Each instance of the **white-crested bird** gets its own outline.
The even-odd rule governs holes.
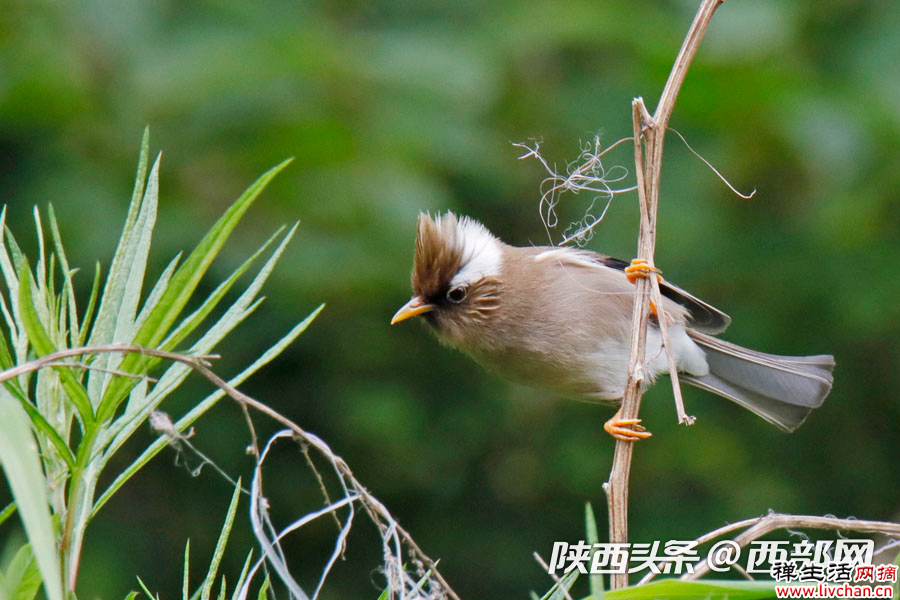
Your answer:
[[[630,263],[589,251],[557,247],[515,247],[504,243],[475,220],[448,212],[441,216],[419,215],[412,278],[413,298],[393,316],[392,325],[420,314],[443,343],[463,351],[483,366],[511,380],[575,398],[620,404],[624,393],[631,338],[635,277],[659,276],[657,270],[637,260]],[[666,314],[669,339],[681,380],[733,401],[786,431],[797,429],[812,409],[820,406],[832,387],[833,356],[827,355],[800,357],[770,355],[745,348],[713,337],[726,329],[731,320],[729,316],[660,277],[663,307],[654,307],[654,318],[647,329],[646,372],[648,384],[669,369],[658,326],[658,314]],[[620,420],[618,413],[604,427],[617,439],[636,440],[651,435],[635,420]]]

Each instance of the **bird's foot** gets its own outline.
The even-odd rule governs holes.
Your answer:
[[[664,281],[661,275],[662,271],[656,267],[648,264],[646,259],[636,258],[632,260],[630,265],[624,269],[626,277],[630,283],[635,284],[639,278],[648,278],[654,273],[660,282]],[[650,300],[650,310],[653,315],[658,318],[658,310],[654,302]]]
[[[604,424],[604,430],[617,440],[629,442],[634,442],[651,437],[653,435],[640,424],[642,419],[621,419],[619,412]]]
[[[660,282],[662,281],[661,270],[654,266],[648,264],[646,259],[636,258],[631,261],[629,266],[624,269],[627,280],[633,284],[640,278],[649,278],[652,274],[656,274]]]

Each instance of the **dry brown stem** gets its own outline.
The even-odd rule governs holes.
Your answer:
[[[841,531],[851,531],[871,533],[880,533],[894,537],[900,537],[900,524],[896,523],[825,516],[792,515],[773,513],[754,519],[750,519],[740,523],[750,527],[734,538],[734,542],[742,548],[751,542],[776,530],[783,529],[821,529]],[[710,571],[707,562],[703,560],[695,564],[693,573],[684,574],[681,579],[688,580],[696,580]],[[697,539],[707,541],[717,538],[727,531],[735,530],[725,527]]]
[[[725,0],[703,0],[685,39],[663,91],[655,113],[650,115],[640,97],[633,101],[633,121],[635,144],[635,165],[641,212],[640,230],[638,244],[638,257],[646,260],[648,265],[653,266],[654,260],[657,206],[664,136],[678,94],[694,56],[716,9]],[[642,278],[637,280],[628,375],[621,413],[621,419],[634,419],[638,416],[645,377],[644,368],[647,324],[649,320],[649,292],[659,287]],[[617,441],[610,478],[604,487],[608,501],[611,542],[627,542],[628,485],[634,442]],[[616,589],[628,586],[627,574],[614,574],[611,578],[611,588]],[[680,404],[680,390],[676,395],[680,423],[691,421]],[[661,329],[667,333],[664,314],[660,319]],[[673,386],[678,386],[676,373],[673,378]],[[670,357],[670,371],[674,367]],[[671,352],[667,343],[666,352]]]
[[[747,519],[720,527],[701,536],[694,540],[696,548],[733,532],[744,530],[732,540],[742,549],[755,540],[779,529],[817,529],[839,531],[852,531],[870,533],[879,533],[887,536],[900,538],[900,523],[821,516],[793,515],[770,512],[766,515]],[[693,573],[689,572],[681,576],[682,580],[696,580],[710,571],[709,567],[705,559],[693,564]],[[656,577],[656,573],[651,572],[644,576],[638,584],[644,584]],[[736,563],[733,567],[748,579],[753,579]]]

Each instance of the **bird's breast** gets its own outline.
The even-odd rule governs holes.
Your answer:
[[[473,348],[467,352],[479,363],[489,370],[507,379],[567,397],[592,400],[615,400],[623,396],[628,348],[621,340],[610,338],[596,338],[587,343],[578,343],[578,334],[573,333],[568,339],[558,338],[554,341],[543,338],[540,343],[520,342]]]

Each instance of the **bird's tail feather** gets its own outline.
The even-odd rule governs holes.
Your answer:
[[[831,372],[835,364],[833,356],[825,355],[798,357],[771,355],[744,348],[702,333],[691,331],[690,335],[705,351],[710,373],[704,376],[683,375],[684,382],[720,395],[744,407],[784,430],[793,431],[803,422],[813,408],[820,406],[831,389],[833,380]]]

